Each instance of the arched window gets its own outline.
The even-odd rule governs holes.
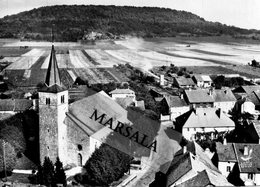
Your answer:
[[[79,152],[78,157],[78,166],[82,166],[82,156]]]

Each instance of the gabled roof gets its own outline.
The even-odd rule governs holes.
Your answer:
[[[220,110],[215,108],[197,108],[197,109],[193,111],[184,123],[183,128],[207,128],[212,127],[210,128],[219,127],[235,127],[235,125],[233,121]]]
[[[170,108],[173,107],[179,107],[188,106],[186,102],[178,96],[167,96],[163,98],[165,99],[167,103]]]
[[[240,172],[243,173],[260,173],[260,156],[259,158],[260,152],[260,145],[258,144],[237,143],[234,143],[234,148],[237,160],[238,160],[238,164]],[[246,145],[248,150],[248,155],[244,155],[244,149]]]
[[[252,123],[255,130],[260,140],[260,125],[259,120],[254,120],[253,123]]]
[[[230,102],[234,101],[235,102],[237,100],[233,93],[230,89],[220,90],[217,89],[213,91],[212,94],[213,97],[215,102]]]
[[[185,90],[185,92],[184,92],[187,97],[189,103],[213,103],[214,101],[214,99],[209,95],[209,91],[200,89],[196,89],[198,90]]]
[[[200,172],[198,172],[198,174],[194,177],[176,186],[179,187],[193,187],[197,186],[198,187],[215,186],[232,186],[234,185],[230,184],[224,176],[216,175],[210,171],[204,170]]]
[[[201,172],[205,170],[206,170],[208,175],[210,175],[210,177],[208,177],[210,182],[221,185],[231,185],[227,181],[224,176],[222,176],[220,171],[214,166],[212,162],[204,152],[202,148],[196,143],[194,142],[195,147],[194,154],[190,152],[187,152],[184,154],[179,155],[180,151],[178,152],[177,153],[172,161],[171,165],[168,170],[166,174],[167,176],[167,182],[168,186],[178,182],[178,180],[189,172],[191,171],[193,173],[186,177],[188,177],[193,174],[193,175],[197,175]],[[210,178],[211,176],[215,176],[215,178]],[[220,183],[218,183],[216,179],[218,179]]]
[[[17,112],[24,111],[31,108],[33,105],[32,100],[24,99],[1,99],[0,102],[0,111],[12,111]]]
[[[124,108],[126,108],[131,105],[133,105],[134,102],[133,99],[134,98],[128,97],[124,98],[116,98],[115,100],[118,104]]]
[[[255,85],[251,86],[240,86],[232,91],[235,93],[244,93],[249,94],[253,92],[254,91],[260,91],[260,86],[258,85]]]
[[[232,143],[228,143],[225,145],[219,142],[216,142],[216,148],[218,156],[219,161],[226,162],[236,162],[237,160],[235,154],[234,148]]]
[[[54,45],[52,45],[51,54],[50,56],[49,63],[46,75],[44,87],[39,90],[42,92],[50,92],[55,93],[60,92],[66,90],[66,89],[63,85],[60,77],[58,65],[55,53]]]
[[[207,75],[194,75],[193,77],[198,81],[202,82],[203,81],[212,82],[211,78]]]
[[[185,85],[189,86],[191,85],[194,86],[195,85],[194,81],[190,78],[186,78],[182,76],[180,77],[178,77],[174,78],[180,87],[181,86],[187,86]]]
[[[133,90],[129,89],[120,89],[116,88],[116,89],[108,93],[111,94],[135,94],[135,92]]]

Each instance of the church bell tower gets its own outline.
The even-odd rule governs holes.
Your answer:
[[[43,87],[38,91],[39,95],[39,133],[40,155],[40,160],[42,164],[45,157],[49,157],[54,164],[58,156],[65,166],[66,162],[67,152],[67,128],[64,122],[68,108],[68,89],[62,84],[59,72],[59,70],[55,53],[54,45],[52,45],[48,68],[47,70],[45,82]]]

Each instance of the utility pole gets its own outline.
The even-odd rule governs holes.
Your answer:
[[[5,177],[5,181],[7,181],[7,176],[6,169],[6,165],[5,152],[5,142],[4,139],[2,143],[3,149],[3,159],[4,171]]]

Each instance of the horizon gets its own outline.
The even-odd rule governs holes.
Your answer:
[[[1,10],[0,14],[0,18],[3,18],[4,16],[16,14],[25,11],[27,11],[45,6],[64,5],[109,5],[122,6],[149,7],[168,8],[177,10],[181,10],[193,13],[203,18],[208,21],[217,22],[231,26],[234,26],[247,29],[255,29],[260,30],[260,12],[258,11],[260,8],[260,0],[246,0],[248,1],[240,0],[181,0],[183,1],[175,0],[163,0],[163,3],[155,0],[151,0],[148,2],[133,0],[129,1],[125,0],[111,0],[107,1],[103,0],[89,0],[87,4],[84,0],[70,1],[72,0],[40,0],[36,1],[30,0],[1,0],[0,3]]]

